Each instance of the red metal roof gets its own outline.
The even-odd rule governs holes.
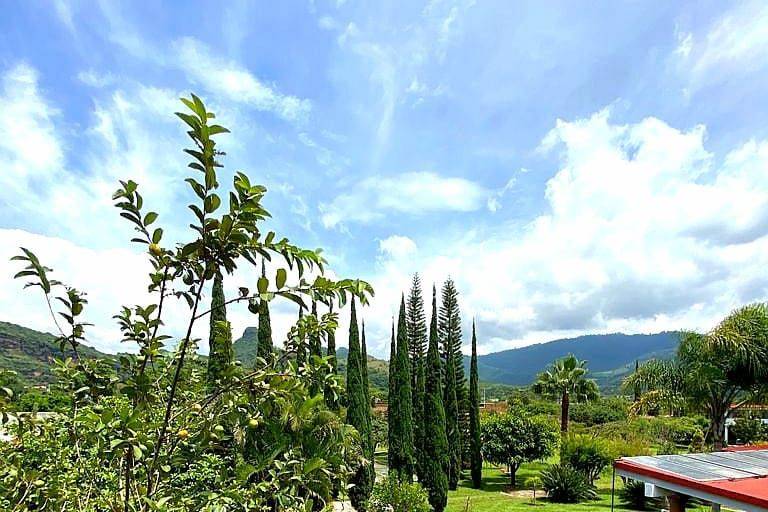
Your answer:
[[[615,469],[619,472],[644,481],[652,480],[662,487],[664,483],[671,484],[670,490],[687,489],[691,491],[690,495],[701,497],[705,495],[722,498],[749,506],[753,511],[755,508],[768,510],[768,476],[764,474],[739,478],[704,479],[691,477],[690,474],[705,472],[707,467],[702,465],[694,469],[687,476],[684,470],[680,472],[653,467],[651,459],[658,460],[670,468],[683,467],[687,460],[698,462],[695,458],[697,455],[707,457],[707,454],[692,454],[693,459],[674,459],[668,456],[664,459],[657,457],[634,457],[618,459],[614,464]],[[741,468],[731,461],[726,465],[713,464],[713,468],[723,471],[732,471],[737,474],[750,471],[744,468],[751,468],[748,462]],[[765,464],[759,459],[755,459],[760,464]],[[760,452],[768,455],[768,451],[764,450]]]

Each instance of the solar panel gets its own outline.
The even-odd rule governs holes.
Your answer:
[[[757,450],[753,451],[742,451],[737,453],[745,455],[749,457],[756,458],[762,461],[768,462],[768,451],[764,450]]]
[[[691,469],[692,470],[713,475],[715,479],[725,479],[744,478],[756,476],[750,473],[722,466],[691,458],[684,455],[663,455],[657,457]],[[682,475],[691,477],[687,473],[683,472]]]
[[[721,480],[723,477],[708,471],[700,470],[672,461],[658,457],[646,456],[632,457],[625,460],[662,471],[687,477],[696,480],[702,481]]]
[[[740,469],[762,475],[768,475],[768,461],[762,461],[761,459],[747,456],[739,452],[715,452],[707,455],[714,459],[718,459],[724,461],[728,464],[733,464]]]
[[[727,453],[696,454],[684,455],[686,458],[721,467],[746,473],[751,476],[768,476],[768,465],[762,466],[751,461],[747,460],[741,460],[728,456],[732,454]]]

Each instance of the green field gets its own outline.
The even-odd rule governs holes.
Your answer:
[[[470,482],[466,480],[462,481],[458,490],[449,492],[447,512],[464,512],[469,497],[469,512],[514,512],[523,511],[530,512],[534,510],[538,512],[574,512],[611,511],[611,473],[609,468],[603,475],[596,483],[598,490],[599,499],[578,504],[565,504],[549,502],[546,498],[537,498],[536,506],[532,505],[530,498],[526,497],[512,497],[501,493],[510,492],[509,477],[499,469],[488,466],[484,468],[482,489],[473,489]],[[531,489],[521,483],[526,481],[529,477],[538,475],[540,471],[546,467],[546,463],[529,463],[522,466],[518,472],[517,477],[518,485],[516,491]],[[622,484],[621,479],[616,477],[617,494],[615,504],[615,510],[628,511],[634,510],[623,505],[619,499],[618,492]],[[687,509],[701,512],[708,511],[710,507],[701,506]]]

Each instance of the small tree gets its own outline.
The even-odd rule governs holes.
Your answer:
[[[556,427],[542,417],[532,417],[526,416],[517,411],[509,413],[489,416],[482,422],[482,433],[483,453],[484,459],[494,464],[505,465],[509,468],[511,486],[515,486],[516,473],[522,463],[543,459],[553,454],[558,438]]]
[[[579,360],[574,355],[570,355],[553,363],[549,369],[539,374],[533,388],[535,392],[559,400],[561,404],[561,433],[568,432],[569,420],[569,408],[571,402],[583,402],[599,398],[599,390],[595,381],[587,378],[588,370],[586,366],[588,362]]]

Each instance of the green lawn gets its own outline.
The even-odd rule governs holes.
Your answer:
[[[469,497],[469,512],[552,512],[559,511],[572,512],[611,511],[611,473],[609,468],[596,483],[598,490],[599,499],[579,504],[562,504],[550,502],[546,499],[537,498],[537,506],[533,506],[529,498],[507,496],[501,493],[510,491],[509,477],[500,470],[492,467],[485,467],[483,475],[483,489],[473,489],[470,482],[466,480],[461,482],[458,490],[449,492],[447,512],[464,512]],[[522,485],[529,477],[537,475],[547,465],[543,463],[529,463],[522,466],[517,474],[518,490],[530,488]],[[622,505],[617,494],[615,505],[615,510],[626,512],[632,510]],[[710,507],[699,507],[688,510],[708,511]],[[621,479],[616,477],[617,491],[621,486]]]

